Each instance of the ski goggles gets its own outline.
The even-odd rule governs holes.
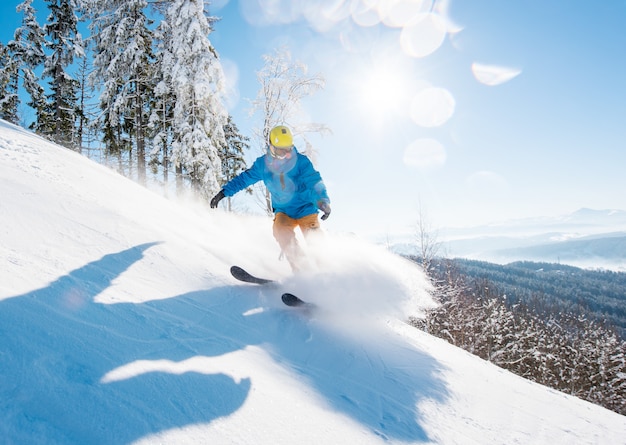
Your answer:
[[[291,157],[291,153],[293,149],[293,146],[285,147],[276,147],[270,144],[269,148],[271,156],[277,159],[282,159],[289,158]]]

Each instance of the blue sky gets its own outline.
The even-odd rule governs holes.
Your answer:
[[[249,102],[260,88],[255,74],[263,65],[262,56],[285,44],[290,48],[292,56],[326,78],[326,87],[304,103],[304,112],[312,121],[327,124],[333,134],[312,139],[319,155],[317,165],[329,188],[334,212],[325,224],[331,230],[387,235],[413,231],[419,207],[434,227],[467,226],[518,218],[567,214],[582,207],[626,209],[626,87],[626,1],[540,0],[438,0],[431,11],[432,1],[323,0],[318,2],[299,0],[221,0],[212,4],[211,13],[221,18],[210,38],[219,53],[236,93],[230,99],[230,111],[244,135],[259,125],[258,118],[248,116]],[[19,1],[3,2],[1,41],[7,42],[22,18],[14,10]],[[33,3],[39,11],[46,8],[42,0]],[[256,147],[251,150],[250,160],[259,154]]]

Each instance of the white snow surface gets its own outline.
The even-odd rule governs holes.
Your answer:
[[[292,277],[271,234],[271,219],[230,214],[197,203],[168,200],[75,153],[59,147],[0,120],[0,442],[4,444],[428,444],[626,444],[626,417],[530,382],[494,366],[400,321],[432,305],[427,281],[418,267],[354,236],[327,233],[308,248],[311,264],[309,272]],[[255,286],[236,282],[228,272],[235,263],[258,275],[280,279],[275,286]],[[287,290],[318,304],[321,310],[309,315],[282,305],[279,294]]]

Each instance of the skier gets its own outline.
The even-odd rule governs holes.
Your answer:
[[[314,168],[308,157],[298,152],[293,143],[293,135],[287,126],[275,126],[270,132],[266,154],[256,159],[252,166],[228,182],[217,195],[213,197],[210,203],[211,208],[216,208],[222,198],[232,196],[238,192],[262,180],[270,193],[274,213],[273,234],[294,272],[299,271],[302,267],[303,255],[295,236],[295,228],[299,227],[305,237],[319,230],[318,210],[322,211],[321,219],[326,220],[331,213],[330,200],[320,174]]]

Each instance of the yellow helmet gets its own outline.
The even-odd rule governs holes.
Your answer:
[[[280,125],[275,127],[270,131],[269,138],[269,144],[274,147],[279,148],[291,148],[293,145],[293,136],[291,132],[288,127]]]

